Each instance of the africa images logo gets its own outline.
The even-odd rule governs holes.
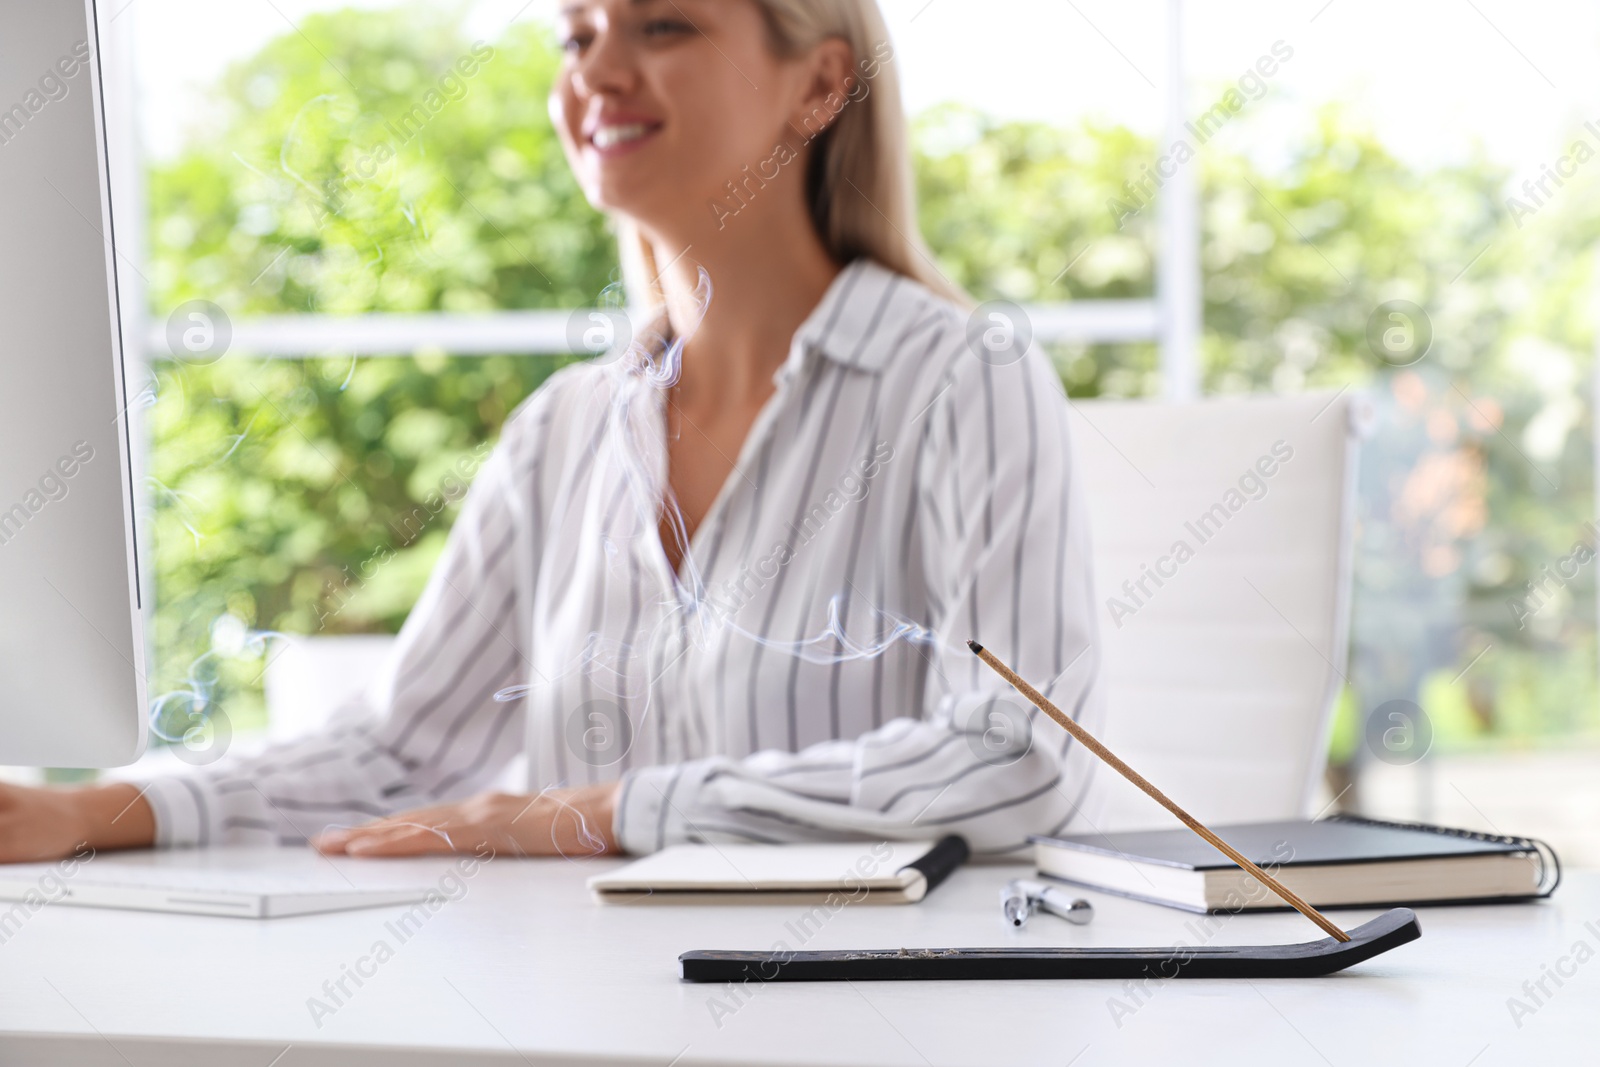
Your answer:
[[[75,443],[70,454],[62,456],[39,477],[36,487],[28,489],[18,501],[0,512],[0,545],[9,544],[49,504],[66,498],[70,490],[70,482],[95,457],[95,450],[89,442],[81,440]]]
[[[0,145],[9,145],[51,103],[65,99],[69,94],[72,80],[86,67],[91,52],[86,41],[79,41],[73,46],[70,54],[60,57],[52,67],[39,76],[35,88],[30,88],[20,102],[0,111]]]

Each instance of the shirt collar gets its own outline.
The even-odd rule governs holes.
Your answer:
[[[918,299],[919,287],[909,279],[864,257],[851,261],[836,275],[822,298],[795,333],[788,356],[775,377],[779,379],[800,374],[815,355],[827,358],[841,365],[873,374],[881,372],[893,355],[895,342],[912,316],[925,307],[925,301]],[[617,369],[638,374],[647,369],[647,362],[631,352],[615,362]],[[666,341],[672,334],[663,312],[645,332]]]
[[[831,283],[820,302],[797,330],[786,367],[801,365],[814,352],[842,365],[875,374],[881,371],[893,354],[895,341],[903,332],[903,327],[924,303],[916,298],[918,288],[912,281],[864,257],[845,266]]]

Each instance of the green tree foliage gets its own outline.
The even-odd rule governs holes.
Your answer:
[[[215,127],[198,132],[185,154],[150,174],[151,311],[158,319],[188,299],[209,299],[232,318],[300,312],[445,311],[590,305],[615,278],[614,240],[571,179],[544,107],[557,58],[545,34],[521,25],[487,46],[464,39],[455,23],[425,6],[389,12],[343,12],[313,18],[229,71],[218,89]],[[256,628],[313,633],[396,629],[421,586],[448,528],[449,513],[436,518],[428,501],[457,499],[450,487],[517,403],[562,362],[557,359],[495,356],[452,359],[441,352],[405,352],[387,358],[252,359],[242,352],[205,367],[171,359],[157,364],[148,491],[156,543],[155,692],[183,686],[191,661],[209,646],[213,621],[227,612]],[[421,508],[429,520],[424,529],[405,521]]]
[[[543,31],[520,23],[495,42],[471,42],[438,10],[419,5],[390,12],[348,11],[312,18],[229,71],[219,88],[215,128],[200,131],[184,157],[155,171],[150,181],[154,268],[152,294],[159,308],[196,296],[212,300],[234,315],[302,311],[338,313],[582,306],[611,280],[616,258],[603,221],[588,206],[569,173],[546,113],[546,98],[558,57]]]
[[[1001,298],[1020,303],[1091,299],[1149,298],[1153,293],[1155,212],[1120,219],[1105,207],[1149,156],[1150,144],[1125,129],[1090,127],[1069,131],[1038,123],[1001,122],[959,106],[945,105],[919,118],[915,126],[917,182],[922,228],[946,275],[979,299]],[[1138,396],[1160,388],[1155,346],[1143,344],[1053,345],[1053,354],[1074,396]]]
[[[1351,716],[1391,698],[1422,699],[1449,737],[1524,737],[1595,729],[1594,564],[1519,623],[1507,603],[1571,548],[1593,506],[1590,405],[1582,402],[1595,328],[1585,315],[1597,235],[1593,179],[1583,175],[1514,220],[1504,205],[1505,172],[1481,162],[1415,169],[1333,107],[1267,167],[1215,140],[1202,153],[1205,388],[1215,392],[1361,387],[1375,399],[1381,430],[1364,451]],[[212,300],[230,316],[573,307],[594,304],[618,276],[612,234],[569,176],[544,103],[558,58],[543,29],[522,23],[491,42],[467,41],[453,17],[422,6],[313,16],[229,71],[216,90],[214,120],[150,175],[151,311],[159,320],[186,299]],[[396,629],[441,547],[457,482],[512,409],[562,360],[407,351],[390,357],[257,360],[242,352],[207,367],[168,359],[155,365],[149,493],[156,540],[156,691],[179,686],[222,615],[259,628],[323,633]],[[1151,143],[1123,128],[1003,122],[951,105],[919,117],[914,129],[921,222],[941,270],[977,297],[1031,302],[1152,296],[1156,205],[1129,214],[1114,207],[1155,156]],[[1153,345],[1059,345],[1052,351],[1073,396],[1152,394],[1160,379]],[[1435,341],[1420,363],[1397,369],[1376,358],[1365,339],[1374,308],[1395,298],[1426,308]],[[239,672],[233,718],[253,700],[254,677]],[[1458,685],[1451,678],[1485,647],[1490,649]]]
[[[1363,448],[1351,681],[1358,691],[1349,711],[1359,718],[1390,699],[1421,701],[1444,745],[1476,737],[1529,738],[1597,729],[1594,566],[1583,569],[1522,626],[1511,606],[1545,567],[1571,552],[1593,510],[1592,405],[1586,402],[1595,327],[1586,318],[1600,218],[1593,209],[1594,176],[1566,187],[1520,228],[1507,210],[1505,169],[1480,161],[1421,171],[1403,164],[1366,130],[1327,107],[1281,169],[1265,174],[1241,156],[1212,151],[1206,158],[1204,256],[1206,387],[1219,392],[1360,386],[1375,404],[1374,432]],[[1397,368],[1376,357],[1366,338],[1369,318],[1380,304],[1399,298],[1424,308],[1433,344],[1416,364]],[[1344,731],[1352,754],[1357,729]]]

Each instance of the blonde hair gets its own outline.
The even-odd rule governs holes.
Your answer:
[[[862,256],[921,283],[938,294],[966,306],[972,300],[938,271],[918,229],[906,119],[886,25],[875,0],[754,0],[765,18],[773,51],[781,57],[793,57],[832,37],[844,40],[852,51],[854,84],[833,121],[809,142],[812,152],[806,176],[806,197],[815,228],[830,256],[844,264]],[[640,308],[659,308],[664,301],[652,250],[632,221],[618,219],[619,255],[630,302]]]

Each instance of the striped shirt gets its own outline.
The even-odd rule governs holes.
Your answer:
[[[642,854],[680,841],[771,842],[964,835],[980,855],[1019,850],[1030,833],[1059,831],[1073,821],[1093,759],[973,657],[964,641],[977,638],[1093,730],[1100,714],[1087,521],[1072,474],[1067,405],[1058,376],[1037,351],[1003,365],[969,344],[966,315],[916,283],[863,259],[844,268],[797,333],[733,469],[674,573],[658,533],[665,474],[665,397],[673,358],[626,355],[561,369],[516,412],[466,498],[444,554],[377,681],[324,729],[256,755],[150,783],[160,845],[300,842],[326,828],[463,797],[490,784],[519,752],[527,754],[530,790],[621,780],[613,831],[625,851]]]

